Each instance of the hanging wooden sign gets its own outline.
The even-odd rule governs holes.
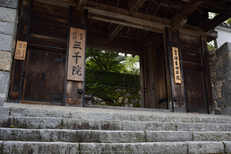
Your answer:
[[[67,80],[78,81],[84,81],[84,76],[85,58],[85,45],[86,31],[81,29],[75,28],[70,28],[70,35],[69,44],[68,63]]]
[[[25,60],[27,47],[27,42],[21,41],[17,41],[15,53],[14,59],[19,60]]]
[[[176,47],[172,47],[173,62],[174,71],[175,83],[180,84],[181,84],[181,75],[180,64],[179,55],[178,48]]]

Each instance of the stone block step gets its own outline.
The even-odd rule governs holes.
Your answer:
[[[25,117],[44,117],[67,118],[75,118],[81,120],[119,120],[124,121],[122,120],[131,121],[145,121],[168,122],[179,122],[202,123],[230,123],[231,125],[231,120],[230,116],[209,115],[203,114],[194,114],[163,112],[138,111],[133,111],[105,109],[83,108],[58,107],[36,106],[37,105],[31,106],[25,106],[28,108],[20,108],[20,104],[16,107],[0,107],[0,116],[4,116]],[[15,105],[14,103],[7,103]]]
[[[68,130],[60,129],[56,130],[46,129],[20,129],[4,128],[0,128],[0,140],[4,140],[5,141],[9,140],[18,141],[36,141],[41,142],[39,141],[46,142],[75,142],[79,143],[86,142],[107,143],[130,143],[141,142],[145,142],[145,136],[146,136],[144,131],[109,131],[87,130]]]
[[[38,129],[76,129],[76,130],[80,129],[99,130],[122,130],[122,121],[106,121],[100,120],[102,121],[96,120],[84,120],[70,119],[64,118],[44,117],[13,117],[9,116],[7,117],[0,117],[0,127],[10,127],[19,128]]]
[[[54,129],[56,130],[48,129],[27,129],[5,128],[0,128],[0,140],[9,141],[7,140],[20,141],[27,141],[60,142],[77,142],[81,143],[84,142],[107,143],[125,143],[148,142],[171,142],[192,141],[231,141],[231,132],[197,132],[175,131],[116,131],[94,130],[76,130]]]
[[[146,122],[128,121],[123,121],[123,130],[157,130],[162,131],[160,130],[173,131],[231,131],[231,124],[211,123],[182,123],[164,122]]]
[[[193,140],[196,141],[231,141],[231,131],[227,132],[223,132],[219,131],[220,132],[194,132],[193,135]],[[230,147],[231,149],[231,144]]]
[[[190,153],[188,154],[207,153],[231,153],[230,146],[231,142],[158,142],[136,143],[76,143],[54,142],[33,142],[11,141],[0,141],[0,150],[4,154],[10,154],[27,153],[40,154],[40,153],[47,154],[54,153],[77,154],[79,153],[84,154],[92,154],[113,153],[122,154],[126,153],[139,154],[154,154],[152,153],[164,154],[168,153],[175,154],[183,154]]]
[[[9,141],[1,142],[0,140],[0,146],[2,142],[2,150],[0,149],[2,152],[2,154],[52,154],[78,154],[79,152],[79,144],[74,143],[56,142],[29,142],[13,141]]]
[[[81,129],[96,130],[125,130],[140,131],[149,130],[158,131],[195,131],[231,131],[231,124],[215,123],[178,123],[170,122],[140,121],[123,121],[117,120],[111,121],[107,120],[80,120],[73,118],[65,118],[43,117],[24,117],[0,116],[0,127],[13,127],[17,128],[40,129],[73,129],[77,130]]]

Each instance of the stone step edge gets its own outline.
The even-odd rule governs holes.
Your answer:
[[[149,115],[164,115],[162,116],[168,115],[173,116],[177,116],[182,117],[180,116],[187,117],[205,117],[212,118],[210,117],[221,118],[230,118],[231,116],[229,115],[216,115],[208,114],[190,113],[180,113],[166,112],[162,112],[144,111],[137,111],[127,110],[129,111],[123,110],[105,109],[93,108],[75,107],[54,106],[40,105],[21,104],[13,103],[4,103],[3,107],[10,109],[14,108],[27,109],[31,110],[29,109],[52,111],[64,111],[71,112],[94,113],[102,113],[121,114],[130,114]]]
[[[122,152],[145,153],[174,153],[178,154],[191,153],[231,153],[231,142],[225,142],[227,141],[219,142],[173,142],[175,143],[169,142],[163,142],[131,143],[71,143],[57,142],[53,143],[49,142],[32,142],[10,141],[0,141],[0,152],[5,154],[14,153],[19,153],[23,151],[24,153],[28,153],[32,151],[36,153],[39,148],[40,153],[49,153],[53,152],[62,153],[66,153],[67,151],[70,153],[80,153],[85,152],[89,153],[116,152]],[[24,149],[23,145],[26,145],[26,149]]]
[[[92,120],[82,120],[63,118],[44,118],[12,117],[1,117],[0,122],[0,126],[6,128],[12,127],[19,128],[43,129],[74,129],[76,130],[80,129],[99,130],[154,130],[152,131],[157,130],[180,131],[230,131],[231,129],[231,124],[227,124],[221,123],[222,124],[208,123],[185,123],[163,122],[153,122],[147,121],[149,122],[129,121],[106,121],[100,120],[102,121]]]
[[[154,121],[156,120],[150,121],[141,121],[125,120],[106,120],[90,119],[82,119],[72,118],[56,117],[28,117],[12,116],[1,116],[0,114],[0,118],[5,119],[9,118],[10,120],[21,119],[42,119],[46,120],[50,119],[57,120],[70,120],[85,121],[89,121],[106,122],[114,121],[115,122],[125,122],[142,123],[164,123],[168,124],[166,123],[177,124],[191,124],[195,125],[198,124],[198,125],[202,124],[206,125],[204,124],[213,125],[230,125],[231,127],[231,123],[218,123],[214,122],[216,123],[210,122],[192,122],[194,121],[190,122],[191,121],[187,122],[188,121],[184,122],[168,121]]]
[[[125,143],[130,142],[134,143],[139,142],[169,142],[190,141],[231,141],[231,132],[198,132],[176,131],[119,131],[85,130],[66,130],[58,129],[60,130],[42,129],[18,129],[0,128],[0,140],[29,141],[33,141],[54,142],[58,141],[67,142],[81,142],[108,143]]]
[[[31,131],[72,131],[89,132],[151,132],[168,133],[175,133],[173,132],[178,133],[176,132],[180,133],[180,132],[184,133],[188,132],[193,133],[225,133],[229,134],[230,133],[231,135],[231,131],[203,131],[205,132],[197,131],[179,131],[181,130],[177,131],[178,130],[174,131],[170,130],[169,131],[165,130],[91,130],[75,129],[38,129],[22,128],[12,128],[4,127],[0,127],[0,130],[16,130],[20,131],[18,130],[25,131],[23,130],[28,131],[28,130]]]

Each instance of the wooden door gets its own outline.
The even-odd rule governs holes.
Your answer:
[[[62,103],[63,99],[64,79],[64,63],[63,61],[64,57],[63,53],[55,52],[51,52],[44,50],[34,50],[30,49],[28,53],[28,56],[26,64],[25,76],[23,90],[23,98],[21,98],[25,101],[47,102],[58,103]]]
[[[204,73],[203,62],[201,50],[201,44],[200,37],[187,34],[180,34],[181,43],[181,47],[183,64],[183,68],[184,78],[185,88],[186,106],[187,112],[191,112],[208,113],[208,110],[206,96],[206,91]]]
[[[163,47],[162,40],[160,41],[158,41],[157,44],[154,54],[154,84],[155,102],[155,107],[159,109],[167,109],[168,107],[167,89],[166,81],[165,66],[164,48]]]
[[[144,97],[145,97],[145,101],[143,106],[147,108],[166,109],[168,109],[168,102],[167,89],[165,69],[165,57],[163,43],[162,35],[155,40],[156,41],[151,44],[151,46],[147,47],[143,53],[144,59],[142,63],[143,67],[143,78],[144,88],[145,86],[143,98]]]

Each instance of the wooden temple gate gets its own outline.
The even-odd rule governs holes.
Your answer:
[[[207,41],[217,38],[216,32],[210,30],[226,19],[231,16],[230,9],[230,2],[215,0],[61,0],[57,1],[53,0],[19,0],[19,22],[17,39],[18,43],[13,64],[9,96],[8,101],[13,102],[47,104],[73,106],[82,106],[84,98],[85,60],[85,47],[89,47],[127,53],[140,56],[140,73],[142,107],[147,108],[170,109],[175,112],[189,112],[212,113],[213,110],[207,47]],[[213,12],[220,14],[212,20],[208,19],[208,12]],[[27,46],[26,52],[21,52],[20,45],[19,41],[23,41]]]

